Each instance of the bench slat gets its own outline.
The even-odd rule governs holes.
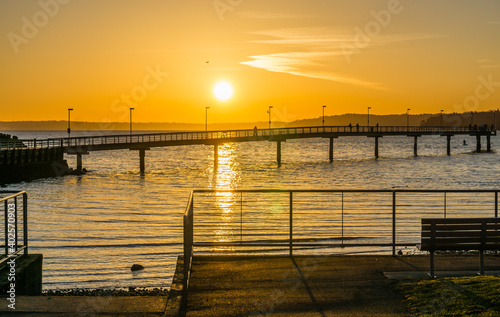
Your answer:
[[[479,245],[482,243],[498,243],[500,247],[500,237],[441,237],[439,238],[422,238],[422,243],[423,241],[427,241],[430,243],[458,243],[456,244],[463,243],[475,243]]]
[[[432,230],[436,231],[440,231],[463,230],[482,230],[483,224],[461,224],[463,225],[457,224],[437,224],[432,227],[432,225],[428,224],[423,224],[422,227],[422,231],[428,231]],[[486,230],[500,230],[500,224],[486,224],[485,227]]]
[[[441,231],[437,232],[427,231],[422,231],[421,233],[421,237],[424,238],[428,238],[433,237],[437,238],[444,237],[480,237],[484,234],[480,231],[469,231],[458,230],[454,231]],[[500,230],[498,231],[486,231],[485,234],[486,237],[500,237]]]
[[[500,218],[491,217],[489,218],[423,218],[422,220],[422,224],[429,224],[433,223],[438,224],[458,224],[477,223],[481,223],[485,222],[490,223],[500,223]]]

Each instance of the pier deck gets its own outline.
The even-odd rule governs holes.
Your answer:
[[[479,127],[460,126],[456,127],[384,126],[335,126],[303,127],[264,129],[251,129],[241,130],[178,132],[143,134],[131,134],[88,136],[65,138],[18,140],[14,143],[0,144],[0,166],[11,165],[21,162],[25,157],[28,162],[32,156],[43,156],[43,149],[54,149],[72,155],[77,155],[77,171],[82,172],[82,156],[92,151],[119,150],[127,149],[139,151],[140,165],[141,174],[145,171],[145,153],[149,148],[188,145],[210,145],[214,147],[214,166],[218,165],[218,146],[224,143],[266,141],[277,142],[276,159],[279,166],[281,162],[281,144],[287,140],[317,138],[329,139],[329,160],[333,162],[333,155],[334,139],[347,136],[363,136],[373,138],[375,146],[375,157],[379,157],[379,138],[386,136],[406,136],[414,138],[414,155],[418,156],[418,137],[430,135],[446,136],[447,154],[451,155],[451,138],[455,135],[468,135],[476,137],[476,152],[482,152],[481,137],[486,137],[486,151],[491,152],[491,136],[496,135],[496,128],[483,125]]]
[[[370,255],[368,256],[312,256],[284,257],[234,257],[200,256],[194,257],[188,298],[186,316],[261,316],[265,315],[280,316],[410,316],[400,294],[395,291],[393,285],[396,282],[385,277],[383,272],[406,272],[410,275],[427,274],[429,263],[429,256],[402,256]],[[454,273],[461,271],[477,272],[477,256],[441,256],[439,266]],[[500,257],[489,256],[486,261],[490,269],[500,269]]]

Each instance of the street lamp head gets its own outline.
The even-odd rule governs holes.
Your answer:
[[[68,108],[68,111],[73,111],[73,108]]]
[[[135,108],[130,108],[130,110],[135,110]]]

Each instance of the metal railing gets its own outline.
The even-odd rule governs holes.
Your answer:
[[[405,238],[403,242],[398,242],[399,237],[408,233],[409,228],[404,226],[405,232],[397,232],[397,221],[415,221],[418,228],[420,219],[418,212],[427,215],[431,214],[444,217],[468,214],[486,213],[490,217],[498,217],[498,190],[402,190],[196,190],[192,191],[184,217],[184,247],[187,264],[194,253],[194,247],[285,247],[292,256],[294,248],[313,247],[388,247],[392,248],[392,253],[396,254],[396,247],[418,245],[419,235],[413,242]],[[324,232],[313,231],[303,234],[300,222],[308,221],[308,213],[314,213],[315,203],[324,217],[334,214],[339,215],[338,224],[327,229],[335,228],[339,230],[338,242],[332,244],[330,237],[324,238]],[[370,216],[364,218],[363,214],[371,214],[375,208],[381,209],[376,215],[384,221],[371,224],[370,230],[385,226],[391,229],[384,234],[374,237],[376,241],[349,243],[354,240],[344,231],[349,228],[352,235],[355,221],[360,228],[370,222]],[[226,215],[207,212],[209,208],[219,209],[226,214],[231,214],[232,220],[228,220],[220,227],[228,233],[222,241],[195,241],[195,231],[205,231],[205,234],[198,232],[199,237],[211,239],[207,231],[222,231],[209,226],[220,225],[222,221],[218,218]],[[273,201],[280,205],[284,211],[278,211],[282,217],[279,223],[271,219],[274,215],[265,208],[272,209]],[[261,196],[255,199],[249,198],[243,202],[243,194],[248,197],[252,194],[270,195],[275,194],[282,195],[281,200],[266,199]],[[200,196],[199,226],[195,226],[195,196]],[[269,226],[273,232],[265,232],[261,229],[251,228],[252,221]],[[221,206],[211,207],[205,202],[210,199],[222,201]],[[325,195],[322,201],[315,201],[314,195]],[[334,200],[338,201],[335,206],[323,206]],[[279,226],[287,228],[278,234]],[[314,239],[316,234],[323,239]],[[254,203],[258,200],[260,200],[260,206]],[[352,217],[348,224],[346,217]],[[332,224],[332,219],[324,219]],[[470,198],[466,194],[474,194]],[[319,223],[323,220],[316,219]]]
[[[424,216],[445,217],[459,217],[466,215],[498,217],[498,194],[500,190],[408,190],[404,189],[384,190],[262,190],[193,190],[190,195],[186,210],[183,217],[184,229],[184,292],[188,291],[193,256],[196,248],[228,248],[233,254],[236,248],[244,248],[267,247],[286,249],[292,257],[296,248],[306,248],[315,250],[319,248],[378,247],[390,247],[394,256],[398,247],[417,246],[420,242],[420,221]],[[379,236],[388,242],[361,242],[351,243],[352,239],[345,231],[349,229],[351,235],[362,227],[348,223],[346,217],[351,217],[358,223],[377,220],[370,232],[380,231],[377,227],[387,223],[391,233]],[[325,230],[329,231],[335,229],[332,219],[325,219],[332,214],[337,215],[339,223],[336,227],[340,232],[341,242],[332,243],[331,237],[326,239],[313,239],[318,227],[324,222],[331,223]],[[198,235],[197,229],[207,231],[206,227],[212,227],[213,232],[227,231],[223,241],[196,241],[196,237],[207,238],[206,232]],[[275,226],[276,206],[280,202],[285,210],[281,224],[285,229],[279,234],[279,226]],[[312,235],[302,235],[295,229],[304,230],[300,223],[310,221],[313,229]],[[203,201],[210,198],[219,204],[216,208],[217,214],[206,212],[205,208],[211,208]],[[250,195],[281,195],[283,199],[279,200],[267,200]],[[387,215],[380,214],[376,215],[370,213],[371,208],[377,205],[381,207]],[[198,228],[197,222],[203,222],[203,216],[212,222]],[[261,200],[260,207],[248,203],[254,200]],[[246,228],[252,221],[259,227],[267,228]],[[335,200],[339,201],[334,207],[324,205]],[[307,197],[308,201],[305,208],[300,196]],[[221,219],[231,217],[237,218],[233,222]],[[398,242],[399,237],[407,235],[402,242]],[[322,200],[313,195],[326,195]],[[320,209],[319,213],[314,214],[314,209]],[[261,219],[252,220],[257,214]],[[251,197],[243,201],[243,195]],[[355,207],[364,204],[366,208]],[[200,209],[195,218],[195,210]],[[267,229],[273,232],[263,232]]]
[[[230,130],[199,132],[170,132],[166,133],[103,135],[95,136],[87,136],[66,138],[32,139],[26,139],[0,144],[0,150],[48,148],[59,147],[68,147],[109,145],[160,142],[187,141],[193,141],[197,140],[204,141],[240,138],[268,138],[274,136],[285,136],[312,135],[334,133],[357,134],[375,133],[388,134],[422,133],[429,134],[452,133],[492,133],[496,132],[488,127],[484,130],[471,130],[468,126],[456,127],[386,126],[318,126],[316,127],[298,127],[267,129],[256,129]]]
[[[28,218],[27,211],[28,205],[27,194],[24,190],[20,192],[16,191],[0,191],[0,195],[8,195],[1,198],[0,203],[3,202],[4,210],[3,216],[4,218],[4,243],[3,245],[4,253],[0,259],[0,266],[10,258],[17,256],[22,252],[28,255]],[[19,227],[22,226],[22,241],[19,241]],[[19,209],[22,209],[22,215],[19,215]]]

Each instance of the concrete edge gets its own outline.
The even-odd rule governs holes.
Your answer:
[[[164,317],[170,317],[179,316],[183,300],[184,282],[183,284],[184,276],[184,260],[183,255],[179,255],[177,260],[176,269],[172,281],[171,286],[168,297],[164,312]]]

